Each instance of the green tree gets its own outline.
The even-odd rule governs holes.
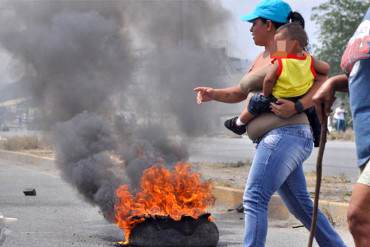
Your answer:
[[[317,6],[312,9],[312,13],[311,20],[320,27],[318,42],[319,43],[313,46],[315,55],[319,58],[329,63],[331,67],[331,75],[340,73],[340,65],[341,57],[348,41],[362,20],[370,4],[370,0],[329,0]]]

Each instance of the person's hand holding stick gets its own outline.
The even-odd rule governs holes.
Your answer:
[[[328,117],[331,111],[331,107],[335,99],[335,91],[339,90],[345,92],[348,86],[348,81],[347,76],[343,75],[339,75],[328,79],[318,90],[313,97],[313,100],[315,104],[316,111],[320,120],[321,124],[321,130],[320,143],[316,166],[316,176],[315,197],[313,213],[310,234],[309,238],[308,247],[312,246],[315,233],[316,229],[317,216],[322,176],[322,166],[323,156],[327,139],[327,127]]]

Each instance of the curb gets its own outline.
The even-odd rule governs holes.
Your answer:
[[[41,157],[40,157],[36,155],[18,152],[12,151],[0,150],[0,159],[11,161],[18,163],[27,163],[33,165],[53,166],[54,166],[54,162],[55,160],[51,158]]]
[[[213,192],[216,199],[216,206],[219,205],[225,206],[231,209],[235,209],[242,203],[243,197],[243,190],[220,186],[215,186]],[[333,202],[324,200],[319,200],[319,206],[322,212],[328,217],[329,221],[333,222],[337,225],[345,225],[347,221],[347,215],[348,203]],[[276,220],[288,220],[291,216],[288,210],[279,195],[273,195],[269,204],[269,218]]]

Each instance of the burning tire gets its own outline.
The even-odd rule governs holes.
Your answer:
[[[176,221],[168,217],[162,217],[150,218],[139,224],[133,229],[129,239],[130,246],[141,247],[213,247],[217,246],[219,239],[219,233],[216,224],[208,220],[209,214],[205,214],[197,219],[194,219],[188,216],[184,216],[180,221]]]
[[[212,193],[212,185],[210,181],[202,181],[200,174],[192,172],[190,164],[182,163],[178,163],[173,170],[169,170],[161,166],[153,166],[144,171],[143,175],[140,182],[141,190],[134,195],[128,190],[128,185],[122,185],[116,190],[117,202],[115,206],[115,213],[117,224],[123,231],[125,236],[125,243],[131,246],[144,247],[210,247],[217,246],[219,235],[218,230],[209,213],[206,213],[206,209],[214,204],[215,199]]]

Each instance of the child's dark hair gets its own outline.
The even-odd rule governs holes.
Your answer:
[[[305,22],[303,17],[299,12],[291,11],[288,17],[288,23],[292,23],[296,22],[300,24],[304,30],[305,26]],[[277,29],[282,26],[286,24],[287,23],[282,23],[271,21],[272,23],[275,27]],[[264,23],[266,23],[268,19],[262,18],[260,16],[261,21]]]
[[[297,40],[302,48],[305,50],[307,49],[308,43],[308,38],[307,34],[300,23],[296,22],[290,22],[279,27],[276,31],[277,32],[286,29],[287,31],[288,37],[293,40]]]

